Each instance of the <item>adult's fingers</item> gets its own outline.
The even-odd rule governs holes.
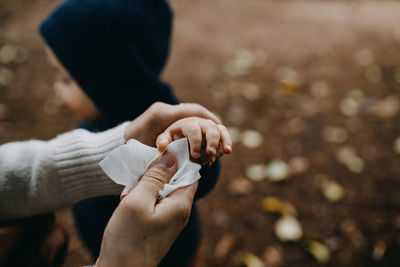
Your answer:
[[[175,121],[182,118],[189,117],[199,117],[212,120],[213,121],[218,124],[222,123],[220,119],[211,112],[204,107],[198,104],[194,103],[186,103],[184,104],[172,106],[174,107],[170,109],[170,115],[169,115],[172,120],[171,122]]]
[[[186,224],[189,217],[194,197],[198,187],[198,182],[195,182],[194,184],[178,189],[173,192],[167,197],[161,200],[156,206],[156,213],[161,216],[165,215],[166,216],[172,216],[172,219],[180,219],[177,216],[182,218]]]
[[[159,191],[163,189],[165,184],[168,183],[177,170],[178,166],[177,160],[175,156],[170,152],[166,151],[152,164],[143,176],[138,184],[128,196],[123,199],[129,201],[134,201],[139,206],[146,209],[150,208],[154,208],[155,203],[157,202]]]

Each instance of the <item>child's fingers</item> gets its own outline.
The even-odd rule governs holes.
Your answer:
[[[228,131],[225,126],[221,125],[217,125],[218,128],[221,136],[222,148],[224,153],[228,154],[232,153],[232,140],[230,135]]]
[[[157,137],[156,144],[157,147],[160,152],[163,152],[172,141],[172,139],[169,133],[165,132],[164,132]]]
[[[182,128],[182,133],[183,133],[186,138],[187,136],[190,145],[191,155],[194,158],[198,158],[201,156],[202,136],[202,130],[198,122],[189,122],[186,126]]]
[[[215,159],[217,150],[220,140],[220,132],[216,124],[213,125],[207,128],[205,135],[207,143],[206,148],[206,150],[207,154],[212,155],[213,159],[214,157]]]

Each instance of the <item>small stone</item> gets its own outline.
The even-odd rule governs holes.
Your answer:
[[[4,104],[0,104],[0,121],[6,120],[8,117],[8,107]]]
[[[253,192],[254,191],[254,187],[252,183],[247,179],[243,178],[235,178],[229,185],[229,189],[232,194],[235,195],[241,196],[242,195],[247,195]]]
[[[311,84],[311,89],[310,87],[311,93],[315,98],[322,98],[327,97],[330,93],[330,89],[326,82],[322,81],[316,81]]]
[[[241,132],[238,128],[234,127],[227,127],[227,129],[231,137],[233,144],[234,144],[240,141],[241,133]]]
[[[265,211],[272,213],[276,213],[282,215],[293,216],[297,216],[297,212],[295,207],[287,201],[283,200],[273,197],[267,197],[262,200],[262,206]]]
[[[315,241],[310,241],[308,248],[308,252],[314,257],[319,264],[324,264],[330,261],[330,253],[327,247],[323,244],[319,242]]]
[[[251,83],[246,83],[248,84],[243,84],[242,91],[242,93],[241,91],[243,97],[250,101],[254,101],[260,98],[260,90],[258,85]]]
[[[297,219],[295,217],[291,216],[284,216],[280,218],[279,218],[275,224],[274,230],[276,235],[280,240],[284,242],[293,241],[298,241],[302,238],[303,234],[303,231],[301,225]]]
[[[337,161],[347,166],[349,170],[356,173],[362,173],[365,167],[365,163],[363,159],[357,156],[357,155],[354,149],[350,147],[344,147],[340,148],[336,155]]]
[[[363,172],[365,167],[365,163],[364,160],[358,157],[354,157],[347,165],[348,169],[353,172],[356,173],[361,173]]]
[[[360,89],[354,89],[349,92],[344,99],[342,99],[339,109],[345,115],[349,117],[354,117],[358,114],[359,108],[363,103],[365,99],[364,94]]]
[[[337,161],[345,165],[349,164],[353,158],[357,157],[355,150],[351,147],[346,146],[339,149],[336,155]]]
[[[0,86],[8,86],[12,81],[14,77],[14,74],[10,69],[3,67],[0,66]]]
[[[254,181],[260,181],[265,179],[265,165],[263,164],[253,164],[249,166],[248,166],[246,170],[246,176],[250,179]]]
[[[373,260],[378,261],[382,259],[385,253],[386,249],[386,244],[382,241],[381,240],[375,243],[373,250],[372,255]]]
[[[336,202],[342,199],[344,195],[344,190],[342,186],[335,182],[331,181],[324,183],[323,188],[323,193],[326,199],[330,202]]]
[[[243,256],[243,262],[246,267],[265,267],[265,265],[263,261],[258,257],[255,255],[251,253],[245,253]]]
[[[235,243],[235,239],[233,235],[226,235],[222,237],[216,245],[215,249],[215,253],[214,255],[217,260],[221,260],[225,258],[231,250],[233,247]]]
[[[6,44],[0,48],[0,63],[5,64],[12,62],[16,57],[17,55],[17,48],[14,46],[10,44]]]
[[[263,136],[258,131],[252,130],[246,130],[245,132],[244,130],[241,136],[241,141],[244,146],[248,148],[255,149],[259,147],[263,144]]]
[[[371,50],[366,48],[365,48],[356,52],[355,57],[355,59],[358,65],[365,67],[366,67],[373,64],[374,62],[374,56]]]
[[[309,162],[307,158],[298,156],[293,158],[289,161],[289,163],[290,167],[292,171],[292,172],[297,174],[302,173],[308,170],[309,166]]]
[[[400,137],[397,137],[394,142],[393,147],[394,151],[398,154],[400,154]]]
[[[335,143],[342,143],[346,141],[348,137],[348,134],[346,129],[338,127],[328,126],[323,129],[323,133],[322,133],[324,141]]]
[[[282,264],[283,257],[282,257],[281,253],[281,249],[277,248],[273,246],[268,246],[265,250],[264,254],[264,258],[267,264],[267,266],[278,266]]]
[[[357,102],[353,99],[349,98],[345,98],[341,101],[339,110],[345,115],[349,117],[353,117],[357,115],[358,113],[359,106]]]
[[[267,166],[265,170],[265,173],[269,180],[273,182],[278,182],[284,180],[289,177],[289,176],[291,172],[290,166],[285,162],[281,160],[272,160]]]
[[[372,83],[378,83],[381,81],[382,77],[382,73],[381,68],[379,65],[375,64],[370,66],[365,70],[365,77],[367,80],[368,81]]]
[[[398,115],[400,108],[400,104],[399,100],[396,96],[392,95],[391,95],[376,103],[371,107],[370,112],[374,115],[379,118],[385,119],[386,118],[391,118],[397,115]]]

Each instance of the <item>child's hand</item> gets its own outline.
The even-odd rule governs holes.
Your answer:
[[[225,126],[216,123],[210,120],[196,117],[189,117],[177,121],[170,125],[163,133],[158,136],[156,143],[158,150],[161,152],[165,150],[169,143],[175,140],[186,137],[188,139],[190,147],[190,154],[193,159],[202,165],[212,162],[224,154],[230,154],[232,151],[232,143],[231,138]]]

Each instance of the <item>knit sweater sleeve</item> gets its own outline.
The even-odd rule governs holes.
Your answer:
[[[91,133],[82,129],[75,130],[61,135],[49,141],[40,141],[34,140],[22,142],[13,142],[0,146],[0,221],[9,220],[56,210],[74,204],[83,199],[96,196],[118,194],[122,191],[122,187],[116,184],[105,175],[98,164],[110,151],[124,143],[124,130],[127,122],[110,130],[100,133]]]

